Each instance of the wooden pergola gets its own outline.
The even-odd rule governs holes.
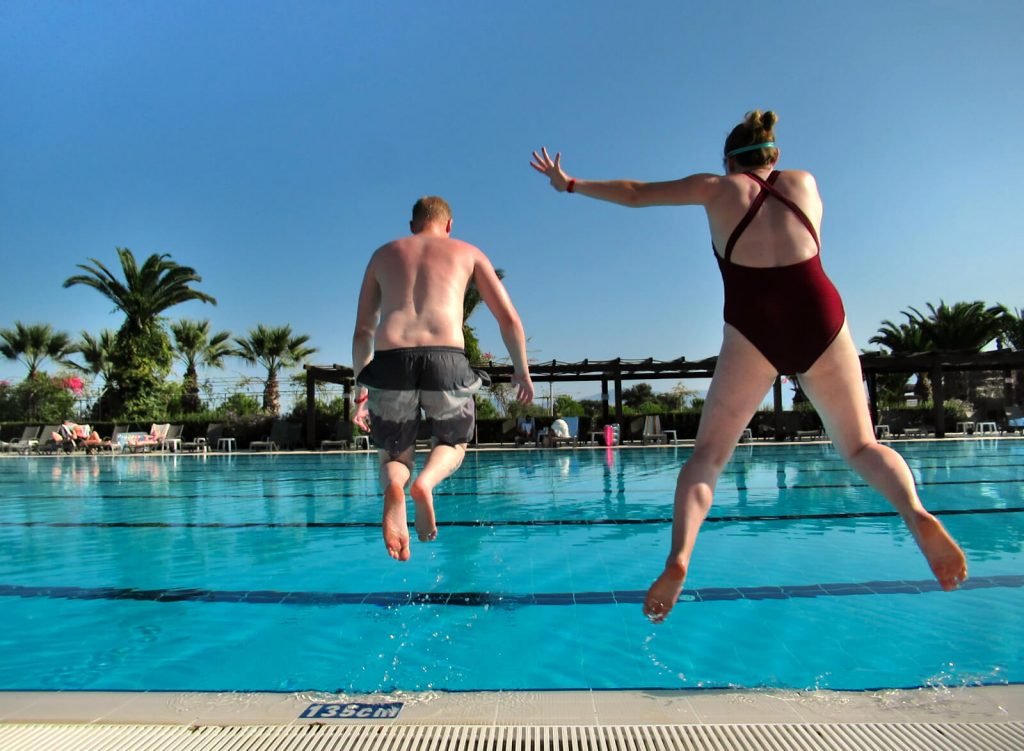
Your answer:
[[[601,382],[602,418],[607,422],[611,416],[609,385],[614,388],[614,413],[616,422],[622,422],[622,382],[629,381],[708,379],[713,377],[717,356],[693,362],[681,357],[674,360],[627,360],[623,359],[571,362],[550,361],[530,364],[531,379],[536,383],[579,382]],[[931,352],[903,355],[890,355],[871,353],[861,355],[861,364],[867,384],[872,420],[877,422],[877,377],[882,374],[899,373],[909,374],[927,372],[932,379],[935,408],[936,435],[942,438],[944,421],[942,375],[946,372],[981,371],[1008,371],[1024,369],[1024,351],[999,350],[979,353]],[[354,385],[354,371],[350,366],[334,365],[306,365],[307,417],[307,445],[315,445],[315,388],[317,381],[343,385],[345,398],[344,420],[350,419],[350,395]],[[477,368],[490,376],[492,383],[509,383],[513,372],[513,366],[489,364]],[[774,382],[773,393],[776,433],[782,433],[782,376]]]
[[[887,355],[879,353],[862,354],[860,358],[862,368],[868,389],[869,401],[873,421],[877,423],[877,377],[882,374],[901,373],[928,373],[932,383],[933,415],[936,437],[943,437],[945,420],[943,377],[944,373],[989,371],[1003,371],[1005,382],[1010,379],[1012,371],[1024,369],[1024,351],[1014,350],[996,350],[985,352],[928,352],[899,355]]]

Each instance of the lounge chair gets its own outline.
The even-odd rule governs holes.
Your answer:
[[[643,433],[647,423],[647,418],[643,416],[639,417],[635,417],[630,421],[629,430],[624,439],[630,442],[639,441],[642,445],[643,441]]]
[[[110,437],[102,441],[98,448],[108,450],[112,452],[115,450],[119,451],[123,449],[121,438],[122,435],[128,432],[130,426],[119,425],[115,424],[113,431]]]
[[[500,427],[500,431],[498,439],[500,445],[503,445],[505,440],[508,439],[515,441],[517,421],[516,418],[508,418],[503,421]]]
[[[668,443],[668,437],[661,427],[660,416],[656,415],[647,415],[644,421],[641,437],[642,444],[645,445],[649,442],[664,443]]]
[[[216,448],[220,439],[223,435],[225,427],[222,423],[212,423],[208,425],[204,436],[197,437],[191,441],[184,441],[181,446],[182,451],[201,451],[205,453],[212,448]]]
[[[795,436],[795,440],[802,440],[805,438],[815,440],[824,438],[823,426],[819,423],[817,426],[811,429],[801,430],[797,430]]]
[[[75,448],[75,432],[76,424],[67,422],[57,426],[56,431],[48,432],[49,426],[45,426],[40,435],[40,440],[36,448],[37,452],[55,452],[62,451],[68,453],[72,453]]]
[[[1017,431],[1024,433],[1024,413],[1019,405],[1013,405],[1005,410],[1007,430],[1007,432],[1013,433]]]
[[[171,426],[168,424],[152,424],[149,432],[145,436],[139,437],[134,440],[129,440],[125,447],[128,451],[137,452],[146,452],[161,446],[161,442]]]
[[[553,447],[557,447],[564,444],[569,444],[577,447],[579,440],[579,436],[580,424],[579,417],[562,417],[568,428],[569,432],[568,436],[561,436],[553,434],[549,429],[546,434],[546,445]]]
[[[36,453],[55,453],[60,447],[64,440],[60,435],[60,425],[45,425],[40,432],[38,438],[30,449]]]
[[[352,423],[349,421],[339,420],[336,425],[333,436],[320,442],[320,450],[323,451],[334,449],[348,449],[352,439]]]
[[[249,450],[253,451],[260,450],[267,450],[276,451],[285,448],[293,448],[301,430],[301,426],[294,424],[299,430],[293,430],[293,424],[286,420],[276,419],[272,425],[269,436],[265,440],[252,441],[249,445]]]
[[[288,422],[288,428],[285,440],[281,447],[291,450],[297,449],[302,443],[303,426],[299,423],[293,422]]]
[[[160,451],[167,451],[169,446],[173,452],[177,452],[181,449],[182,439],[183,425],[170,425],[160,442]]]
[[[23,430],[21,437],[13,441],[9,442],[7,450],[22,453],[26,453],[37,443],[41,428],[40,426],[26,426]]]

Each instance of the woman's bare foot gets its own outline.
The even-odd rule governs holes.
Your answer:
[[[435,540],[437,535],[436,520],[433,503],[432,490],[417,481],[412,484],[410,492],[415,504],[415,526],[420,541],[427,542]]]
[[[401,484],[391,483],[385,488],[382,526],[384,541],[389,554],[393,558],[400,561],[407,561],[410,557],[408,525],[404,491]]]
[[[677,564],[667,565],[665,569],[648,590],[643,607],[643,612],[652,623],[660,623],[665,619],[676,603],[682,589],[686,574],[685,567]]]
[[[955,590],[968,576],[965,555],[943,526],[939,520],[924,510],[907,519],[907,524],[921,550],[925,556],[933,573],[945,591]]]

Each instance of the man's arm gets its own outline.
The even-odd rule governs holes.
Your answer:
[[[678,180],[659,182],[643,182],[632,180],[585,180],[570,178],[560,166],[560,153],[552,160],[545,149],[539,154],[533,152],[532,168],[548,177],[553,188],[560,192],[567,191],[571,183],[573,193],[630,207],[639,207],[673,205],[706,205],[712,200],[722,176],[707,173],[695,174]]]
[[[497,321],[503,340],[512,360],[514,371],[513,380],[518,386],[517,400],[527,403],[533,401],[534,388],[530,377],[526,349],[526,337],[520,318],[504,286],[498,277],[489,259],[479,250],[475,248],[475,255],[473,277],[482,299]]]
[[[378,324],[381,299],[381,291],[374,270],[374,261],[372,257],[364,274],[359,294],[356,319],[352,342],[352,365],[356,379],[372,358],[375,332]],[[356,388],[357,409],[353,419],[362,429],[367,429],[365,400],[367,393],[366,388]]]

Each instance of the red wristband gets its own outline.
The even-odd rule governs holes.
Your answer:
[[[364,396],[354,398],[354,403],[356,404],[360,404],[365,403],[368,399],[368,394],[362,395]]]
[[[571,178],[567,183],[566,192],[571,193],[575,193],[575,188],[576,180]]]

